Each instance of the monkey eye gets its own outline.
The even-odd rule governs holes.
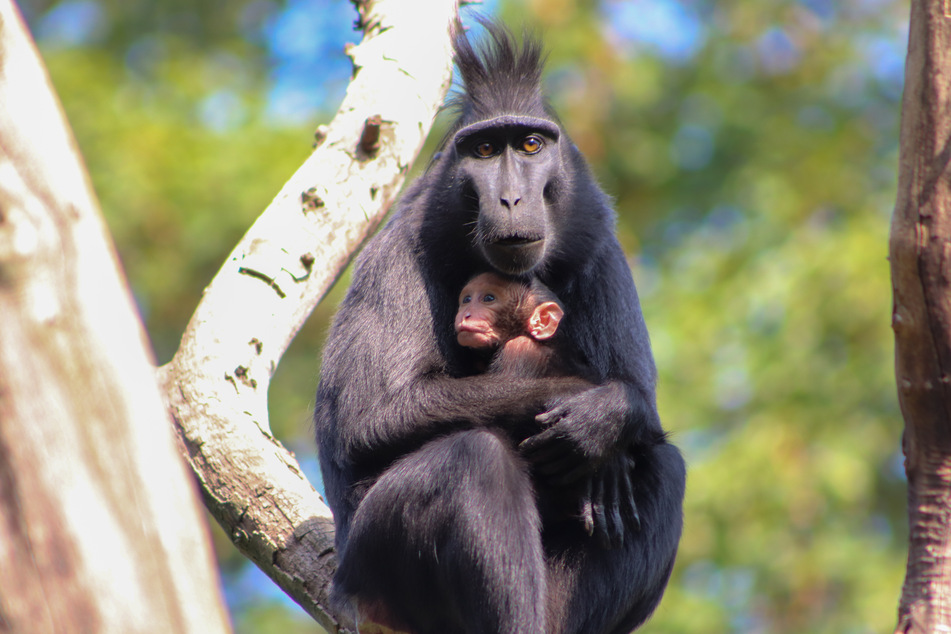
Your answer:
[[[521,148],[523,152],[530,154],[534,154],[540,151],[543,145],[542,139],[536,135],[529,135],[522,140]]]
[[[483,158],[487,158],[492,156],[496,154],[497,152],[496,146],[489,142],[482,142],[475,145],[474,150],[473,150],[476,156]]]
[[[483,297],[483,301],[489,303],[487,302],[492,302],[496,299],[494,295],[490,293],[488,293]]]
[[[471,298],[472,299],[470,295],[465,295],[462,299],[460,303],[462,304],[466,304],[471,302]]]

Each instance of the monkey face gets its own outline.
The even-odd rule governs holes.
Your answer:
[[[478,215],[474,235],[476,246],[480,248],[489,264],[502,273],[516,275],[530,272],[544,259],[551,227],[550,193],[554,190],[551,184],[560,178],[564,170],[560,147],[560,130],[555,123],[534,117],[506,115],[467,126],[454,135],[454,145],[458,158],[459,177],[465,185],[466,199],[476,205]]]
[[[459,301],[459,308],[455,320],[455,328],[458,343],[465,347],[477,349],[489,349],[498,347],[502,341],[503,335],[499,327],[503,320],[503,316],[514,311],[517,306],[510,283],[490,273],[486,273],[473,278],[461,291]]]

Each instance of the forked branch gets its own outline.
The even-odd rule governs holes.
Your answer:
[[[237,546],[327,629],[335,632],[339,622],[326,608],[326,587],[334,568],[332,517],[290,453],[270,434],[266,393],[279,360],[304,321],[350,261],[355,251],[374,231],[395,198],[445,96],[451,78],[450,29],[456,14],[456,0],[366,0],[357,4],[365,34],[362,42],[350,50],[355,75],[336,117],[318,133],[319,145],[241,240],[203,296],[172,362],[160,369],[160,378],[186,455],[200,483],[206,504]]]

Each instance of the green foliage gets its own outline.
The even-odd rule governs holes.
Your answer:
[[[766,632],[882,632],[893,626],[902,578],[907,528],[899,442],[902,426],[894,385],[887,248],[889,214],[894,201],[901,64],[908,7],[892,0],[733,2],[512,0],[498,9],[509,23],[539,25],[551,52],[547,81],[555,108],[619,208],[618,233],[631,257],[658,362],[660,413],[689,462],[685,538],[668,594],[645,632]],[[160,361],[168,360],[203,288],[239,237],[310,150],[310,131],[326,114],[303,126],[283,126],[265,113],[269,59],[248,15],[276,16],[283,5],[266,3],[149,3],[102,2],[110,29],[76,47],[41,40],[46,60],[79,140]],[[305,457],[311,453],[309,411],[319,366],[319,346],[334,302],[320,309],[283,360],[271,393],[273,427]],[[650,9],[679,10],[677,27],[629,37],[616,14],[626,4],[647,16]],[[269,604],[252,601],[236,613],[239,631],[288,630]],[[240,573],[239,559],[221,546],[227,579]],[[684,37],[679,43],[648,41],[662,32]],[[26,11],[39,23],[45,7],[34,1]]]
[[[894,198],[904,5],[877,3],[875,10],[858,3],[834,7],[819,2],[683,3],[705,27],[695,53],[685,60],[639,42],[605,42],[603,22],[594,18],[613,3],[509,3],[503,10],[509,20],[543,25],[551,50],[553,100],[574,140],[587,153],[603,185],[617,199],[620,237],[632,256],[659,370],[659,405],[662,417],[689,461],[685,535],[668,596],[645,632],[879,632],[893,626],[903,573],[907,534],[900,454],[901,420],[894,383],[887,248],[889,217]],[[648,2],[632,2],[647,15]]]
[[[674,585],[691,603],[704,602],[719,613],[709,621],[722,627],[704,630],[671,615],[670,627],[662,611],[657,620],[658,631],[881,632],[892,622],[902,576],[904,543],[903,488],[894,470],[901,421],[894,397],[884,216],[873,215],[879,222],[809,222],[770,242],[753,243],[759,225],[773,224],[770,217],[746,222],[749,254],[704,248],[711,237],[691,235],[660,269],[645,300],[661,373],[660,410],[689,459],[685,536]]]

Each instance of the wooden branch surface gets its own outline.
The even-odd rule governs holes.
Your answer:
[[[349,51],[357,70],[342,105],[332,122],[318,131],[324,141],[293,176],[231,254],[201,300],[173,360],[159,372],[184,451],[199,480],[208,508],[231,536],[235,544],[330,632],[338,629],[338,619],[327,609],[326,588],[334,568],[332,517],[289,452],[271,435],[267,413],[267,387],[279,360],[303,322],[349,262],[354,252],[375,230],[397,194],[441,106],[451,78],[450,26],[456,15],[456,0],[369,0],[358,4],[365,33],[363,42]]]
[[[891,228],[890,253],[894,301],[893,323],[896,345],[896,378],[905,425],[904,444],[909,491],[910,549],[896,633],[951,631],[951,283],[951,92],[951,16],[947,0],[912,1],[902,114],[898,195]]]
[[[176,449],[167,415],[155,382],[154,363],[73,138],[21,16],[10,0],[0,0],[0,632],[207,633],[231,631],[219,592],[217,571],[192,481]]]

